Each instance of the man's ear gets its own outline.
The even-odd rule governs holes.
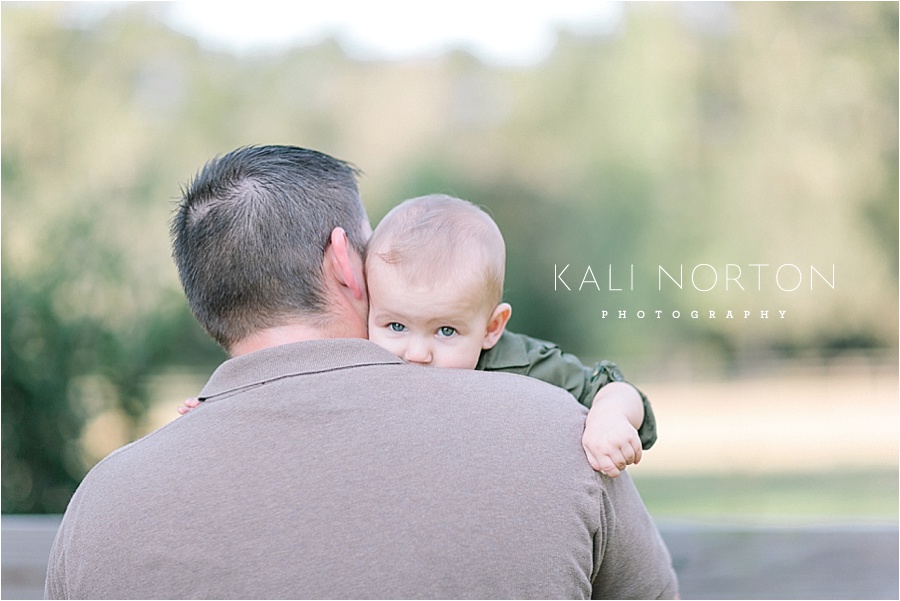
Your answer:
[[[335,227],[331,234],[330,241],[332,267],[339,283],[346,287],[355,299],[363,301],[366,297],[366,292],[362,267],[362,259],[351,247],[345,231],[339,227]]]
[[[483,349],[489,349],[496,345],[505,328],[507,323],[511,316],[511,305],[507,303],[500,303],[494,310],[487,325],[483,345]]]

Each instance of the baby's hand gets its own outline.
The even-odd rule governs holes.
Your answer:
[[[182,415],[186,414],[192,410],[198,407],[200,403],[199,399],[195,397],[196,398],[190,398],[184,401],[182,406],[177,407],[177,412]]]
[[[593,407],[586,419],[582,442],[583,447],[591,466],[594,470],[612,478],[618,477],[620,473],[628,465],[640,463],[642,453],[642,445],[637,431],[623,413],[602,411],[600,407]]]

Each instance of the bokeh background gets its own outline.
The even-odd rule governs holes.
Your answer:
[[[451,193],[487,207],[508,241],[507,298],[515,308],[510,328],[558,342],[587,361],[612,358],[652,398],[661,440],[631,472],[655,516],[670,519],[767,523],[898,521],[898,7],[897,3],[605,3],[601,16],[556,22],[543,52],[496,57],[466,42],[398,55],[378,54],[337,25],[313,37],[242,49],[197,33],[197,22],[225,8],[213,3],[187,14],[177,3],[2,3],[2,512],[60,514],[84,473],[108,452],[176,418],[175,407],[195,393],[223,357],[188,314],[170,257],[168,223],[182,186],[210,157],[247,144],[295,144],[347,159],[362,169],[361,191],[373,224],[399,200],[431,192]],[[410,15],[387,1],[377,5],[411,37],[434,29],[447,7]],[[657,280],[659,266],[685,271],[684,289]],[[729,263],[741,267],[744,290],[724,282]],[[345,21],[361,26],[367,17],[347,5]],[[520,25],[511,7],[495,32]],[[574,290],[563,290],[554,275],[567,264],[566,281]],[[598,280],[577,290],[589,265]],[[758,279],[753,264],[768,264]]]

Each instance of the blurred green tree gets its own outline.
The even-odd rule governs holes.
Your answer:
[[[45,248],[57,257],[39,272],[22,277],[7,269],[2,270],[2,456],[2,512],[7,513],[53,513],[63,511],[77,484],[96,460],[83,445],[82,432],[89,420],[109,410],[124,415],[128,441],[137,438],[149,400],[145,377],[176,361],[182,364],[212,363],[216,353],[175,294],[147,311],[135,311],[135,295],[140,292],[128,277],[129,266],[95,229],[96,216],[88,215],[48,229]]]

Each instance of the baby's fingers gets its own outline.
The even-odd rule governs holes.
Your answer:
[[[619,443],[619,448],[625,460],[627,465],[635,464],[639,463],[642,457],[642,446],[636,431],[634,431]]]
[[[582,443],[583,449],[590,465],[593,470],[611,477],[615,477],[619,475],[619,471],[609,456],[609,455],[603,452],[595,452],[590,445]]]
[[[612,478],[618,477],[625,468],[630,463],[623,452],[619,448],[610,453],[601,457],[598,463],[600,467],[599,472]]]
[[[604,466],[594,470],[604,475],[611,478],[617,478],[621,473],[621,469],[619,468],[611,462],[609,462]]]
[[[634,459],[633,462],[636,466],[641,460],[642,456],[642,447],[638,446],[635,451]]]
[[[184,415],[199,406],[200,402],[198,398],[194,397],[195,398],[190,398],[184,401],[182,406],[177,407],[176,411],[181,415]]]

